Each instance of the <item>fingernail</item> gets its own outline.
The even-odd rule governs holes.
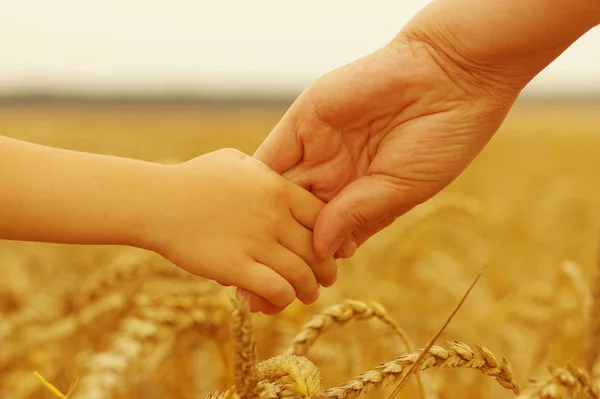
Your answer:
[[[336,261],[336,271],[335,275],[334,275],[332,280],[328,286],[329,287],[335,284],[337,281],[339,273],[339,265]]]
[[[340,246],[343,242],[344,241],[344,237],[339,237],[331,244],[327,252],[327,257],[333,256],[334,253],[338,250]]]
[[[320,284],[317,288],[317,290],[314,297],[313,298],[311,302],[312,303],[316,302],[319,299],[320,295],[320,288],[321,290]]]

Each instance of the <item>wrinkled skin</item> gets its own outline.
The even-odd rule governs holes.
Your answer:
[[[436,194],[460,174],[482,149],[499,127],[517,96],[520,90],[495,90],[492,96],[487,89],[495,84],[483,71],[468,70],[449,55],[420,40],[407,37],[403,40],[397,40],[376,52],[323,76],[301,94],[255,154],[257,158],[290,180],[309,190],[322,200],[328,203],[317,219],[314,231],[315,252],[322,258],[337,252],[337,257],[348,257],[371,236],[390,224],[399,216]]]
[[[592,0],[577,0],[566,3],[561,0],[549,0],[544,2],[509,0],[498,2],[482,2],[478,0],[437,0],[431,2],[408,22],[394,40],[376,52],[323,76],[301,94],[255,154],[257,158],[293,182],[309,190],[328,205],[318,214],[314,228],[313,243],[316,254],[322,259],[335,253],[337,257],[348,257],[371,236],[390,224],[399,216],[433,196],[454,180],[478,154],[498,129],[522,89],[540,72],[582,35],[600,22],[600,2]]]

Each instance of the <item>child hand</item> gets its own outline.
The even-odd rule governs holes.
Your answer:
[[[272,314],[278,313],[297,298],[307,305],[313,302],[319,297],[319,285],[330,286],[335,282],[337,271],[336,261],[331,257],[323,261],[318,259],[313,250],[312,230],[317,216],[324,204],[306,190],[284,179],[259,161],[237,150],[225,149],[202,156],[181,164],[168,166],[165,196],[167,208],[159,211],[159,222],[149,247],[188,272],[214,280],[225,286],[235,286],[249,298],[252,310]]]

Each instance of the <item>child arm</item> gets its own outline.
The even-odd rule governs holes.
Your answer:
[[[250,297],[252,309],[271,314],[279,312],[297,298],[307,304],[315,301],[319,294],[319,284],[326,286],[334,283],[338,267],[332,257],[324,261],[317,258],[312,248],[312,227],[323,204],[311,194],[286,180],[253,158],[232,149],[216,151],[177,165],[162,165],[130,159],[58,149],[0,137],[0,239],[78,244],[102,244],[127,245],[155,251],[188,272],[217,281],[221,284],[235,286],[255,295]]]
[[[0,136],[0,239],[77,244],[106,244],[140,246],[145,247],[144,234],[157,208],[157,202],[162,198],[160,181],[166,173],[163,165],[131,159],[53,148]]]

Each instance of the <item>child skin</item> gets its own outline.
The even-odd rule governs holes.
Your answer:
[[[73,244],[126,245],[154,251],[190,273],[213,280],[224,286],[237,286],[239,293],[248,297],[252,310],[272,315],[280,312],[297,298],[307,305],[317,300],[320,286],[331,286],[336,280],[337,266],[333,256],[322,260],[315,255],[312,243],[312,230],[317,216],[324,204],[306,190],[288,181],[257,160],[235,149],[222,149],[176,165],[165,165],[125,158],[53,148],[0,136],[0,211],[0,239]]]

